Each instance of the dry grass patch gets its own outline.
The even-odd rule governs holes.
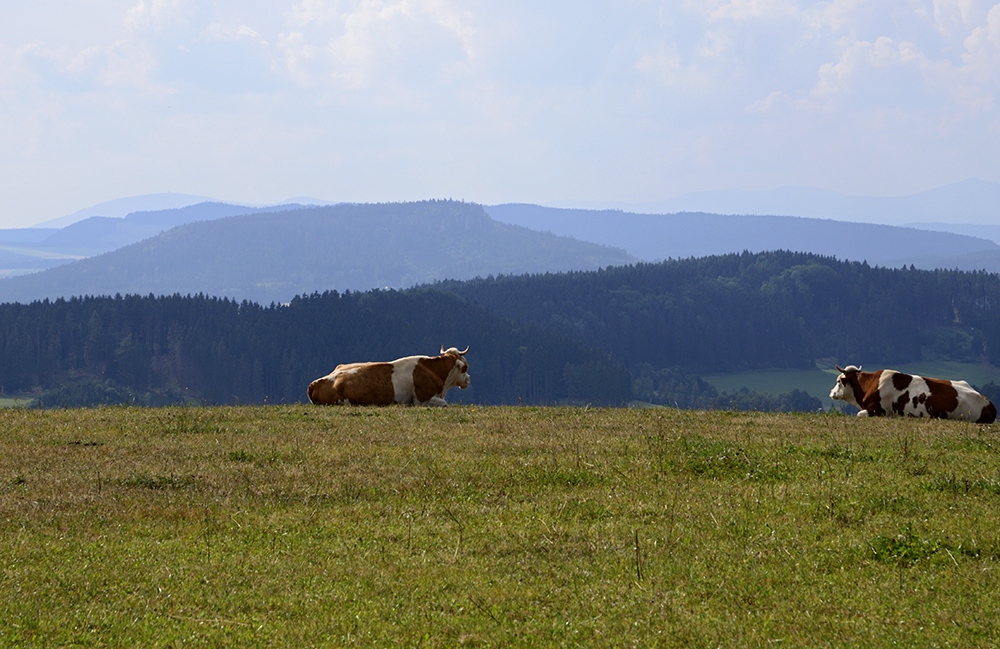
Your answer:
[[[711,412],[553,408],[329,408],[275,407],[0,411],[0,646],[343,646],[348,645],[485,646],[613,645],[618,646],[988,646],[999,635],[1000,477],[998,429],[953,422]]]

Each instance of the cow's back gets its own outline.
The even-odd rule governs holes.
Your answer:
[[[308,395],[311,403],[318,404],[387,405],[395,402],[395,392],[393,388],[393,365],[389,363],[353,363],[338,366],[331,374],[313,381],[308,388]]]

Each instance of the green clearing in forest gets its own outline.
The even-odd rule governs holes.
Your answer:
[[[786,393],[798,388],[821,400],[827,410],[832,404],[829,394],[835,383],[838,373],[832,363],[828,366],[807,370],[786,370],[778,369],[732,373],[702,375],[703,379],[721,392],[735,392],[745,387],[754,392]],[[980,386],[990,382],[1000,383],[1000,368],[980,363],[964,363],[948,361],[929,361],[914,363],[892,364],[885,366],[861,364],[863,371],[875,371],[879,369],[893,369],[908,373],[938,378],[966,380],[972,384]],[[851,363],[841,363],[842,367]]]

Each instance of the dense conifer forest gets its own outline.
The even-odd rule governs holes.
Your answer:
[[[449,400],[485,403],[550,403],[564,398],[605,403],[623,403],[630,398],[631,380],[625,365],[596,348],[529,323],[524,327],[495,316],[455,295],[420,289],[403,292],[329,293],[298,297],[287,305],[260,305],[204,296],[139,296],[91,297],[0,306],[0,388],[6,393],[43,390],[42,405],[76,404],[80,402],[123,401],[154,405],[182,401],[224,404],[303,402],[308,382],[331,371],[337,363],[361,360],[387,360],[411,354],[436,354],[441,346],[470,346],[471,388],[448,393]],[[568,380],[586,370],[602,375],[602,382]]]
[[[594,272],[492,278],[437,285],[500,314],[568,333],[603,348],[622,360],[633,370],[647,363],[656,368],[680,368],[705,373],[772,368],[805,368],[824,358],[837,362],[900,363],[932,358],[969,361],[984,360],[1000,366],[1000,275],[941,270],[890,269],[803,253],[771,252],[733,254],[609,268]]]
[[[469,403],[573,403],[622,404],[632,399],[690,407],[736,407],[765,410],[813,409],[820,404],[807,395],[718,394],[697,377],[701,373],[773,368],[808,368],[819,362],[870,365],[935,359],[1000,362],[1000,276],[993,274],[882,268],[807,254],[774,252],[737,254],[608,268],[591,272],[493,277],[463,282],[442,282],[405,291],[329,292],[298,296],[287,305],[262,305],[202,295],[83,297],[0,305],[0,390],[8,394],[33,392],[47,406],[102,402],[169,403],[271,403],[304,401],[307,383],[343,362],[390,359],[411,354],[435,354],[441,346],[470,346],[471,388],[449,392],[448,400]]]

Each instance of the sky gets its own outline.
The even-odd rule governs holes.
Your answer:
[[[1000,183],[1000,2],[969,0],[829,0],[589,1],[479,0],[4,0],[0,16],[0,227],[26,227],[106,201],[149,193],[178,192],[253,204],[268,204],[303,196],[333,201],[379,202],[447,198],[483,203],[577,201],[649,202],[705,190],[764,190],[792,186],[814,187],[856,196],[903,196],[971,178]]]

